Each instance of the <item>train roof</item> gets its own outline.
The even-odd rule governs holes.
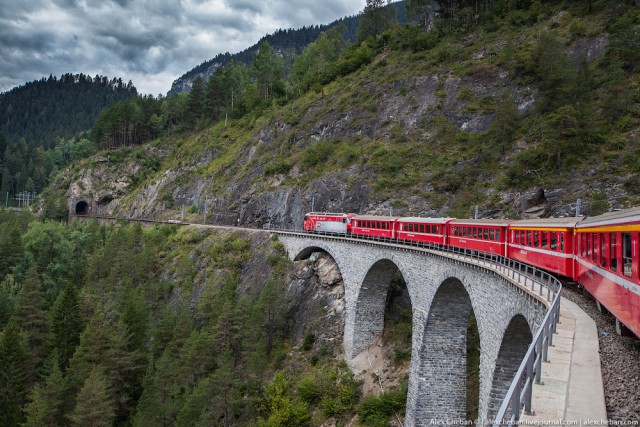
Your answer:
[[[403,218],[398,218],[398,222],[414,222],[421,223],[440,224],[444,224],[448,221],[452,220],[454,218],[442,217],[435,218],[425,217],[401,217]]]
[[[611,212],[600,215],[587,218],[582,221],[577,227],[584,227],[588,226],[591,227],[601,225],[622,224],[632,222],[640,222],[640,207]]]
[[[305,214],[306,215],[313,215],[332,216],[344,216],[348,215],[344,213],[340,213],[322,212],[310,212]]]
[[[510,225],[512,227],[533,227],[568,228],[572,228],[576,227],[576,224],[581,221],[584,217],[580,216],[578,217],[572,217],[550,218],[531,219],[519,220],[512,221]]]
[[[464,224],[473,225],[486,225],[501,226],[505,226],[509,225],[512,221],[511,220],[497,219],[455,219],[449,224],[456,225],[466,225]]]
[[[387,221],[392,221],[397,219],[397,217],[387,216],[366,215],[355,215],[351,218],[357,220],[366,220]]]

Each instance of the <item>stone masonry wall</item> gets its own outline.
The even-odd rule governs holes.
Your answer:
[[[345,302],[344,349],[348,360],[364,350],[375,336],[384,328],[384,305],[391,278],[396,269],[400,270],[407,285],[413,311],[412,355],[405,426],[442,425],[465,416],[465,403],[459,399],[464,385],[466,357],[461,348],[466,348],[465,334],[469,310],[473,309],[477,321],[481,344],[480,367],[480,402],[479,417],[483,420],[488,419],[494,373],[501,346],[508,345],[512,338],[503,339],[508,326],[515,316],[522,316],[531,332],[537,330],[546,313],[546,306],[502,277],[479,268],[441,256],[425,254],[411,249],[401,249],[370,244],[365,241],[349,241],[325,239],[314,236],[292,236],[283,234],[278,236],[288,250],[291,259],[303,259],[314,251],[325,251],[334,258],[341,271],[345,288]]]

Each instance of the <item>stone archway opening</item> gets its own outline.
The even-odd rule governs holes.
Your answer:
[[[491,392],[488,404],[488,418],[493,418],[497,413],[516,373],[532,341],[533,337],[532,333],[526,318],[522,315],[518,314],[512,318],[504,333],[493,375]]]
[[[469,295],[461,282],[454,278],[449,278],[440,285],[431,303],[420,345],[420,353],[414,359],[418,366],[417,373],[417,395],[420,400],[416,405],[415,420],[475,420],[478,414],[480,341],[477,324]]]
[[[310,358],[335,357],[342,352],[342,339],[344,335],[344,311],[345,307],[344,294],[344,282],[340,268],[337,262],[331,254],[322,248],[314,246],[305,248],[295,257],[293,277],[288,292],[298,303],[292,307],[289,316],[293,320],[292,329],[292,338]],[[327,348],[334,351],[326,352]]]
[[[82,200],[77,203],[75,208],[75,212],[77,216],[84,216],[89,214],[89,205],[86,201]]]
[[[404,414],[403,403],[407,396],[407,385],[411,363],[413,331],[413,308],[406,281],[399,267],[392,260],[382,259],[373,264],[367,273],[360,287],[356,303],[352,355],[349,364],[357,378],[363,382],[363,392],[374,396],[387,402],[396,402],[387,409],[390,422],[392,418],[402,418]]]

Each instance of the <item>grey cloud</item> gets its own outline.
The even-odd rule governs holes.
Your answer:
[[[297,28],[307,25],[327,23],[346,15],[357,13],[364,7],[365,0],[300,0],[296,1],[272,0],[7,0],[0,10],[0,92],[20,84],[52,74],[57,75],[69,72],[79,72],[120,77],[125,81],[131,78],[140,92],[157,94],[168,90],[172,81],[193,67],[213,57],[219,53],[240,51],[255,43],[259,38],[280,28]]]

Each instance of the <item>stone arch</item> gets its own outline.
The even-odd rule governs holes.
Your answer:
[[[294,261],[299,261],[308,259],[313,253],[318,252],[326,253],[334,260],[337,265],[343,280],[345,279],[345,269],[343,264],[343,260],[329,247],[322,244],[316,244],[314,245],[304,246],[296,251],[298,253],[291,259]]]
[[[466,420],[466,404],[467,326],[472,307],[471,297],[462,282],[454,277],[449,277],[442,282],[435,293],[430,306],[419,346],[419,354],[415,355],[413,360],[417,365],[417,385],[415,383],[417,399],[412,417],[416,424],[433,425],[433,420]]]
[[[392,279],[396,271],[400,271],[407,283],[406,276],[400,267],[392,260],[384,258],[375,262],[366,273],[358,292],[355,302],[354,315],[352,326],[354,332],[350,343],[346,343],[345,348],[352,357],[366,349],[373,339],[384,330],[384,316],[387,297]]]
[[[78,216],[88,215],[89,213],[89,204],[86,200],[81,200],[76,203],[75,210],[75,214]]]
[[[495,417],[517,371],[532,341],[533,337],[528,321],[522,314],[516,314],[510,321],[504,333],[496,362],[492,380],[492,384],[487,414],[490,420]]]

